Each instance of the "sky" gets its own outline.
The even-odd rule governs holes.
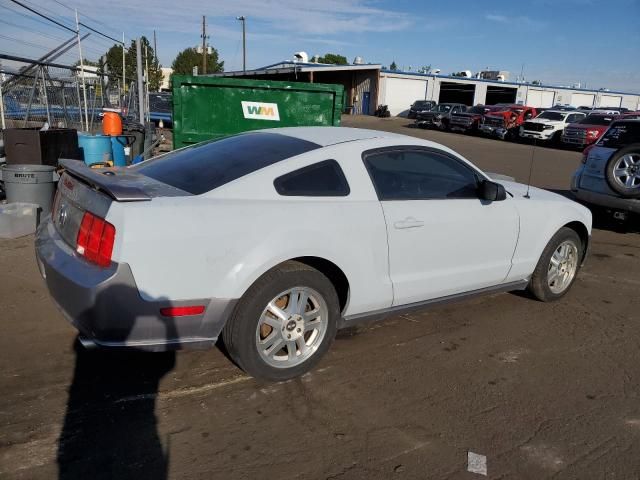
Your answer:
[[[415,70],[428,64],[446,74],[462,70],[478,71],[486,68],[509,71],[511,81],[523,72],[526,81],[540,80],[547,84],[566,85],[581,83],[582,87],[640,92],[640,0],[459,0],[455,1],[427,0],[186,0],[110,0],[97,7],[95,0],[19,0],[69,26],[75,26],[74,9],[78,9],[80,21],[118,39],[124,31],[127,41],[142,34],[151,39],[156,30],[159,60],[168,67],[179,50],[200,43],[202,15],[206,16],[209,44],[218,49],[227,71],[242,69],[242,47],[241,24],[235,17],[243,14],[247,19],[247,68],[256,68],[292,58],[294,52],[305,51],[311,56],[330,52],[344,55],[350,62],[358,55],[367,63],[379,63],[388,67],[393,61],[401,68]],[[51,24],[8,0],[0,0],[0,52],[35,58],[72,34],[62,28]],[[94,60],[114,42],[94,34],[83,43],[85,57]],[[75,48],[59,60],[71,63],[79,58]]]

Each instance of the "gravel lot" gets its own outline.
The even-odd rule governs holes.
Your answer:
[[[639,479],[640,472],[640,236],[605,225],[594,231],[592,253],[572,291],[559,303],[543,304],[521,295],[504,294],[480,298],[342,332],[317,370],[297,380],[279,384],[261,384],[243,374],[219,350],[157,354],[122,354],[87,351],[74,347],[75,331],[62,319],[47,294],[34,261],[32,237],[0,242],[0,296],[2,331],[0,338],[0,479],[92,478],[287,479],[470,479],[483,477],[467,471],[468,451],[486,456],[488,478]],[[455,149],[486,170],[508,174],[526,181],[532,147],[454,134],[408,129],[406,119],[346,118],[343,124],[388,130],[432,139]],[[571,175],[580,160],[580,153],[538,148],[532,184],[566,192]]]

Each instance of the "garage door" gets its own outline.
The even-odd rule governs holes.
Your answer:
[[[606,95],[602,94],[600,99],[599,106],[602,107],[620,107],[621,105],[622,98],[621,96],[611,95]]]
[[[426,99],[427,84],[427,80],[419,79],[411,79],[391,77],[385,77],[385,99],[379,103],[387,104],[391,115],[407,115],[410,106],[414,101]]]
[[[595,94],[573,93],[571,97],[571,105],[577,107],[585,106],[586,107],[590,107],[594,105]]]
[[[555,96],[555,92],[551,91],[547,91],[536,89],[528,89],[527,96],[526,105],[539,108],[548,108],[554,105]]]

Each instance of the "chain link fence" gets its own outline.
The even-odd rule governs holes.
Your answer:
[[[13,62],[11,68],[0,69],[0,110],[2,131],[9,128],[41,127],[48,123],[50,128],[72,128],[82,131],[97,132],[101,126],[101,116],[104,111],[117,111],[126,116],[137,116],[137,95],[135,91],[135,82],[131,82],[123,87],[121,77],[112,76],[85,68],[84,83],[80,68],[55,64],[40,64]]]

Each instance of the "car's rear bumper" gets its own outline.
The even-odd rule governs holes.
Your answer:
[[[123,348],[158,351],[193,348],[205,348],[213,345],[238,300],[220,298],[177,300],[165,298],[144,299],[136,284],[130,266],[125,263],[112,263],[110,267],[102,268],[89,263],[74,252],[58,234],[51,222],[47,220],[40,225],[36,237],[36,254],[39,268],[51,295],[62,313],[79,332],[84,344],[91,343],[100,347]],[[205,305],[204,314],[176,317],[166,317],[160,314],[161,308],[182,306]]]
[[[635,199],[623,198],[595,192],[587,190],[577,187],[573,192],[577,199],[585,203],[599,206],[615,210],[637,213],[640,213],[640,200]]]

